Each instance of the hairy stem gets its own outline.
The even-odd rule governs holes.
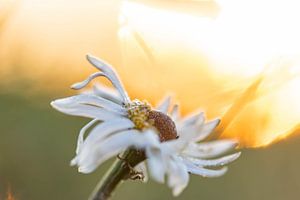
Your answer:
[[[132,149],[126,151],[123,155],[121,155],[122,159],[117,159],[113,164],[107,173],[106,173],[93,192],[90,197],[89,200],[106,200],[110,198],[112,194],[112,193],[116,188],[122,181],[127,179],[130,178],[131,168],[135,166],[139,163],[145,160],[145,156],[144,152]]]

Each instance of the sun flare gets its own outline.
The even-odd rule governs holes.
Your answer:
[[[123,52],[125,59],[133,55],[132,51],[139,50],[146,63],[158,66],[159,63],[148,62],[156,58],[162,62],[164,58],[159,57],[163,54],[169,54],[177,48],[184,49],[195,54],[200,53],[209,64],[199,63],[195,70],[204,74],[213,74],[223,86],[218,86],[220,91],[233,90],[237,89],[242,91],[247,87],[251,88],[239,94],[233,102],[220,106],[214,101],[208,103],[207,107],[217,107],[214,114],[224,116],[222,125],[219,130],[219,134],[223,137],[238,138],[242,146],[255,147],[264,146],[290,135],[299,122],[300,116],[299,104],[300,97],[296,92],[300,86],[300,69],[298,56],[300,52],[300,44],[298,39],[299,31],[295,26],[300,15],[296,10],[297,6],[290,2],[284,4],[276,2],[270,3],[254,1],[221,1],[216,1],[220,6],[220,11],[216,17],[206,16],[197,16],[164,9],[150,7],[135,2],[125,1],[122,8],[122,20],[120,32],[120,40],[126,48]],[[204,85],[188,84],[186,90],[205,89],[202,87],[210,87],[210,91],[214,90],[212,82]],[[183,73],[196,65],[182,67],[172,63],[173,69]],[[197,59],[186,56],[186,59]],[[137,34],[143,41],[137,38]],[[282,14],[278,15],[279,10]]]
[[[86,64],[82,56],[88,52],[98,55],[113,64],[123,78],[129,94],[141,99],[148,99],[153,105],[169,90],[181,104],[182,112],[186,114],[199,107],[206,112],[208,118],[222,117],[222,123],[215,136],[239,138],[242,146],[251,147],[265,146],[294,133],[299,122],[300,110],[298,103],[300,99],[298,92],[300,85],[299,63],[300,47],[298,21],[300,15],[296,1],[289,0],[284,2],[223,0],[209,1],[154,1],[144,0],[110,1],[93,1],[86,3],[76,1],[72,3],[56,1],[23,0],[18,2],[15,9],[5,9],[10,11],[0,15],[0,19],[3,23],[0,35],[0,69],[1,87],[8,88],[12,85],[17,85],[19,80],[27,80],[32,88],[46,91],[62,91],[64,87],[92,72],[81,68]],[[68,76],[64,75],[68,70]]]

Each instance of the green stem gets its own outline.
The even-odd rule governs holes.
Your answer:
[[[106,200],[110,198],[112,194],[112,193],[116,188],[120,182],[121,183],[124,180],[130,178],[131,167],[133,167],[144,160],[145,160],[145,156],[143,152],[136,150],[131,149],[127,151],[120,157],[123,159],[117,159],[113,164],[109,170],[104,176],[97,186],[96,187],[94,191],[91,195],[89,199],[90,200]]]

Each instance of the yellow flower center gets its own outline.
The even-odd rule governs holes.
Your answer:
[[[159,137],[162,142],[165,141],[175,139],[177,138],[177,133],[175,124],[172,120],[168,115],[158,111],[152,110],[150,105],[145,101],[134,100],[129,104],[125,106],[127,108],[128,112],[128,118],[135,124],[135,128],[141,130],[145,128],[151,127],[156,129],[158,131]]]
[[[127,111],[128,109],[128,116],[131,121],[135,124],[135,128],[140,129],[140,130],[150,126],[151,125],[148,121],[149,113],[151,110],[151,106],[145,101],[133,100],[130,104],[126,105]]]

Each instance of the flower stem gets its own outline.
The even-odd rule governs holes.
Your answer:
[[[110,198],[112,194],[113,190],[114,191],[120,182],[129,178],[133,167],[144,160],[145,160],[145,157],[144,152],[132,149],[128,149],[122,156],[121,155],[122,159],[117,159],[96,187],[89,199],[90,200],[106,200]]]

